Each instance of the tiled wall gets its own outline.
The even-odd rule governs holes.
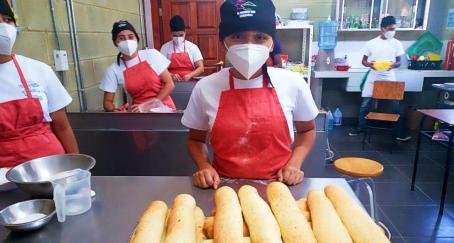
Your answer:
[[[86,93],[87,106],[89,111],[98,111],[102,109],[102,93],[97,87],[103,76],[105,70],[115,59],[118,52],[112,43],[110,31],[114,22],[123,19],[130,20],[140,33],[140,13],[139,0],[74,0],[74,9],[77,28],[81,63],[82,75]],[[53,31],[49,0],[17,0],[18,11],[21,29],[15,47],[15,53],[42,61],[52,66],[54,65],[53,50],[57,48],[57,41]],[[66,11],[66,0],[51,0],[55,3],[56,23],[62,49],[67,50],[70,64],[70,70],[64,73],[65,86],[70,93],[74,100],[68,110],[73,111],[79,111],[79,104],[76,86],[69,33],[69,28]]]

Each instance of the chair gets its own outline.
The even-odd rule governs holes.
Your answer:
[[[393,130],[400,118],[400,114],[390,113],[384,113],[373,111],[374,112],[369,112],[365,118],[366,120],[366,126],[365,131],[363,136],[362,147],[363,151],[365,148],[366,139],[367,135],[370,144],[370,130],[374,129],[379,130],[391,131],[391,137],[392,139],[390,151],[392,154],[392,149],[395,143],[396,139],[394,135]],[[404,97],[405,82],[391,81],[375,81],[374,84],[372,98],[376,100],[402,101]],[[383,127],[371,126],[370,123],[372,121],[388,123],[392,127]]]

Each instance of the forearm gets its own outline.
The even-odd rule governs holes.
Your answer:
[[[162,101],[163,100],[169,96],[173,91],[175,87],[174,83],[172,82],[166,82],[161,90],[156,97],[157,98]]]
[[[401,61],[395,61],[397,62],[393,63],[392,68],[393,69],[399,68],[401,65]]]
[[[198,66],[194,71],[190,73],[191,78],[197,77],[197,76],[201,75],[204,71],[204,66]]]
[[[208,150],[206,144],[202,142],[196,140],[190,139],[188,142],[188,149],[191,157],[194,162],[199,169],[204,168],[208,166],[211,166],[211,164],[208,157]]]
[[[72,129],[70,125],[59,126],[53,122],[52,123],[52,129],[54,133],[61,143],[66,153],[79,153],[79,150],[77,142],[74,134]]]
[[[314,127],[313,129],[310,130],[297,133],[294,144],[294,148],[292,154],[292,155],[288,163],[288,164],[298,168],[301,168],[302,165],[307,156],[311,150],[313,146],[315,139],[316,135],[316,131]]]
[[[105,111],[107,112],[111,112],[115,111],[115,107],[116,108],[114,104],[112,103],[114,102],[106,101],[104,103],[103,101],[103,106]]]

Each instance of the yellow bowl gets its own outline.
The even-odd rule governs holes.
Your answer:
[[[393,63],[388,61],[375,61],[373,64],[374,69],[378,71],[386,71],[390,69]]]

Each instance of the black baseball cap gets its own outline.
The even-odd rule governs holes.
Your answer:
[[[172,17],[169,24],[172,32],[183,31],[185,31],[185,24],[184,20],[181,16],[177,15]]]
[[[220,10],[221,20],[219,28],[219,35],[221,40],[232,34],[247,31],[259,31],[268,34],[274,38],[276,34],[275,13],[275,6],[271,0],[226,0],[222,5]]]
[[[135,35],[138,41],[140,40],[137,32],[131,23],[126,20],[121,20],[119,21],[114,23],[112,29],[112,40],[115,44],[115,42],[119,33],[125,30],[129,30],[133,32]]]

